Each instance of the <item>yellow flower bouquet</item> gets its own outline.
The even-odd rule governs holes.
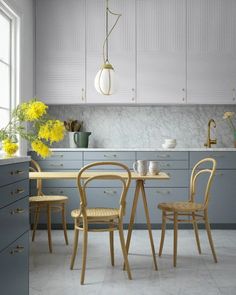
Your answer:
[[[18,148],[18,136],[26,140],[30,143],[33,150],[39,155],[43,158],[45,158],[51,155],[50,146],[55,142],[61,141],[64,137],[65,130],[64,123],[59,120],[50,119],[47,113],[48,106],[42,102],[35,99],[33,99],[17,106],[17,107],[12,113],[11,120],[4,129],[0,129],[0,141],[2,141],[2,147],[8,156],[12,156],[17,152]],[[30,123],[30,127],[27,131],[26,123]]]

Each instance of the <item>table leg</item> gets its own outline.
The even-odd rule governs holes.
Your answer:
[[[149,235],[149,236],[151,247],[153,258],[155,270],[158,270],[156,257],[155,253],[155,249],[154,244],[152,233],[150,219],[148,207],[147,202],[145,190],[144,186],[144,182],[142,181],[141,180],[140,186],[142,194],[142,196],[144,207],[146,218],[147,224]]]
[[[131,213],[130,222],[129,222],[127,238],[126,243],[126,245],[127,255],[129,251],[131,237],[132,233],[133,226],[136,213],[136,210],[139,196],[140,188],[140,180],[138,180],[136,181],[136,185],[135,192],[133,202]],[[124,263],[123,269],[125,270],[125,265]]]

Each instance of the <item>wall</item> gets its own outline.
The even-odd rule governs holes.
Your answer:
[[[236,111],[236,106],[134,106],[70,106],[66,105],[62,106],[50,106],[49,112],[55,117],[63,120],[70,118],[76,119],[84,121],[84,130],[93,132],[90,138],[90,147],[96,147],[119,148],[140,148],[151,147],[156,148],[160,147],[164,138],[176,138],[178,142],[178,147],[202,147],[205,141],[207,132],[207,125],[209,118],[215,118],[217,126],[213,133],[212,137],[216,136],[218,140],[217,147],[233,147],[233,134],[226,122],[222,118],[225,111]],[[56,145],[58,147],[68,147],[68,136],[64,141]]]
[[[20,17],[21,21],[20,51],[20,101],[30,100],[34,96],[34,44],[35,36],[34,32],[35,12],[34,0],[4,0],[3,2],[7,3]],[[26,154],[26,143],[22,141],[21,148],[21,154]]]

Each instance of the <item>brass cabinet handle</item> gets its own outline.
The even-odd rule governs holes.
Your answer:
[[[118,193],[117,192],[116,190],[104,190],[104,194],[110,195],[114,195]]]
[[[115,154],[110,155],[104,154],[104,157],[109,158],[116,158],[118,156]]]
[[[54,154],[50,156],[53,158],[63,158],[64,155],[62,154]]]
[[[21,170],[17,170],[16,171],[12,171],[11,170],[10,175],[18,174],[16,175],[24,174],[25,171]]]
[[[170,163],[159,163],[160,165],[160,167],[170,167],[171,166]]]
[[[60,190],[62,191],[56,192],[50,191],[51,196],[52,195],[55,195],[59,193],[60,194],[64,194],[64,191]]]
[[[157,157],[165,158],[169,158],[170,156],[170,154],[157,154]]]
[[[225,174],[222,172],[217,172],[216,171],[215,176],[223,176]]]
[[[21,214],[25,212],[25,210],[21,208],[17,208],[10,211],[11,216],[12,215],[17,214]]]
[[[17,245],[15,248],[10,251],[10,254],[14,255],[15,254],[20,253],[24,251],[24,246]]]
[[[15,194],[20,194],[24,193],[25,190],[21,188],[17,188],[17,191],[16,189]]]
[[[170,191],[164,191],[158,190],[156,191],[158,194],[165,195],[169,195],[170,193]]]
[[[61,164],[52,164],[51,162],[50,166],[53,167],[63,167],[63,166],[62,162]]]

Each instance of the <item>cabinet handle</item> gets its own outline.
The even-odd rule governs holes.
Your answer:
[[[62,154],[59,154],[55,155],[51,155],[51,158],[63,158],[64,155]]]
[[[21,188],[17,188],[17,191],[16,189],[15,194],[20,194],[24,193],[25,190]]]
[[[63,164],[50,164],[51,167],[63,167]]]
[[[118,156],[115,154],[110,155],[104,154],[104,157],[107,158],[116,158]]]
[[[11,216],[12,215],[25,213],[24,212],[25,210],[21,208],[17,208],[10,211]]]
[[[135,101],[135,90],[136,89],[132,88],[132,94],[133,92],[132,97],[132,101]]]
[[[52,195],[54,195],[58,194],[58,192],[56,192],[50,191],[51,196]],[[64,194],[64,191],[59,191],[59,195],[60,194]]]
[[[104,194],[110,195],[114,195],[117,194],[117,191],[113,190],[104,190]]]
[[[172,166],[168,163],[162,164],[164,163],[160,163],[160,167],[169,167]]]
[[[12,249],[10,252],[10,254],[14,255],[15,254],[20,253],[24,251],[24,246],[17,245],[16,248]]]
[[[169,158],[171,156],[168,154],[160,154],[156,156],[158,157],[165,158]]]
[[[83,102],[85,98],[84,95],[84,88],[82,88],[81,91],[81,99]]]
[[[170,193],[170,191],[162,191],[158,190],[156,191],[158,194],[165,195],[169,195]]]
[[[11,175],[18,174],[16,175],[24,174],[25,171],[19,170],[15,170],[17,171],[11,171],[10,173]]]

